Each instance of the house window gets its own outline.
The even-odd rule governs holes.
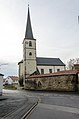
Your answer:
[[[57,72],[61,70],[59,69],[57,69]]]
[[[29,55],[30,56],[33,54],[30,52]]]
[[[52,69],[49,69],[49,73],[52,73]]]
[[[44,74],[44,69],[41,69],[41,74]]]
[[[32,46],[32,42],[30,40],[29,42],[29,46]]]

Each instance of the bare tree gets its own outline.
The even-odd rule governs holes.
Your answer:
[[[79,64],[79,58],[76,58],[76,64]]]

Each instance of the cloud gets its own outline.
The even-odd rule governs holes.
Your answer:
[[[0,68],[0,73],[4,74],[4,77],[10,76],[14,76],[18,75],[18,65],[15,63],[8,63],[8,65],[1,65]]]

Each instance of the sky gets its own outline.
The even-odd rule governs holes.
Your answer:
[[[59,58],[66,64],[69,59],[75,58],[79,58],[79,52],[78,54],[79,48],[79,26],[78,22],[79,8],[79,0],[0,0],[0,64],[8,63],[6,64],[8,65],[0,65],[0,73],[2,73],[6,76],[14,75],[18,75],[18,62],[22,60],[23,56],[23,47],[22,43],[25,36],[25,32],[26,26],[27,18],[28,2],[29,4],[30,10],[30,14],[32,27],[34,38],[38,40],[36,40],[37,56],[40,57],[46,57]]]

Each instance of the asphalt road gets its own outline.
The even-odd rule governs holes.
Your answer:
[[[69,118],[74,119],[79,119],[79,94],[67,93],[56,93],[50,92],[52,93],[46,92],[39,92],[39,95],[38,93],[36,94],[40,96],[39,97],[39,102],[37,106],[32,112],[29,116],[29,119],[71,119]]]
[[[29,109],[36,103],[38,99],[30,96],[27,96],[26,92],[22,91],[17,91],[19,90],[14,91],[8,90],[3,90],[3,94],[2,98],[0,97],[1,98],[0,103],[0,119],[20,119],[24,116],[26,112],[28,112]]]
[[[28,118],[29,119],[68,119],[72,118],[73,119],[79,119],[79,94],[67,93],[48,92],[36,91],[26,91],[28,90],[13,91],[3,90],[4,94],[2,95],[7,96],[8,96],[8,100],[0,101],[0,118],[1,119],[1,117],[2,117],[8,113],[10,113],[12,109],[12,112],[14,112],[14,110],[18,110],[19,109],[20,111],[20,114],[19,111],[17,111],[13,114],[16,115],[18,114],[18,117],[16,118],[12,118],[14,117],[10,115],[7,117],[10,117],[5,119],[21,119],[21,116],[27,112],[27,107],[30,105],[29,109],[28,107],[29,110],[32,104],[33,104],[39,100],[39,103],[38,104],[29,115]],[[22,108],[23,106],[23,113],[22,110],[20,110]],[[21,113],[22,111],[22,115]]]

